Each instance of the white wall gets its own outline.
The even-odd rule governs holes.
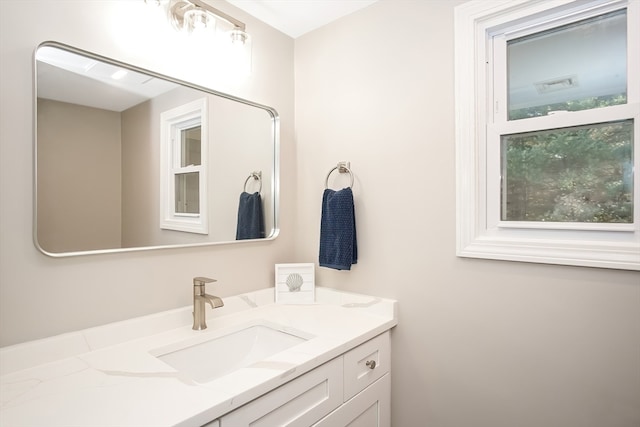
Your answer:
[[[192,295],[192,277],[209,276],[219,280],[207,291],[222,297],[273,285],[273,264],[291,261],[293,252],[294,179],[293,114],[293,40],[223,2],[212,2],[215,6],[245,22],[253,37],[252,74],[246,78],[222,73],[225,64],[217,62],[216,54],[194,48],[175,33],[165,20],[145,21],[143,1],[94,1],[40,0],[36,1],[2,0],[0,4],[0,278],[0,345],[7,345],[191,304]],[[45,40],[53,40],[274,107],[281,116],[281,159],[282,163],[281,234],[274,242],[244,243],[227,246],[63,258],[50,258],[37,251],[32,240],[33,53],[37,45]]]
[[[297,261],[317,261],[320,205],[325,175],[340,160],[349,160],[356,177],[355,190],[359,261],[350,272],[317,268],[317,284],[399,299],[399,323],[393,334],[392,421],[393,427],[636,427],[640,425],[640,275],[636,272],[465,259],[455,257],[455,223],[453,9],[461,1],[441,0],[384,0],[339,21],[296,39],[296,160],[298,187]]]

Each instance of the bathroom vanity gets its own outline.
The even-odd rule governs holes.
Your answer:
[[[316,304],[288,305],[274,303],[273,288],[225,298],[224,307],[207,311],[207,330],[192,331],[191,306],[0,349],[0,425],[15,426],[234,426],[390,426],[390,329],[397,325],[396,301],[320,288],[316,288]]]

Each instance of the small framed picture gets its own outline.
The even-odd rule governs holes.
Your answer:
[[[275,302],[285,304],[312,304],[315,302],[314,263],[295,263],[291,264],[275,264]]]

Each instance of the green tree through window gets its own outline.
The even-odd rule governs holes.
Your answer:
[[[633,120],[619,122],[503,136],[502,143],[503,180],[502,185],[502,221],[532,221],[610,223],[633,223]]]

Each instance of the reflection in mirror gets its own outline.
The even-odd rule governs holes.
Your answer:
[[[200,214],[199,200],[200,202],[199,189],[199,172],[186,172],[176,175],[175,192],[175,209],[177,213],[181,213]],[[180,167],[186,167],[190,166],[197,167],[201,165],[201,131],[202,127],[199,125],[183,130],[180,135],[180,145],[181,158]]]
[[[51,257],[145,249],[235,242],[243,194],[258,194],[261,205],[259,211],[267,239],[277,236],[277,186],[278,115],[272,108],[216,92],[59,44],[46,42],[36,50],[36,140],[35,245]],[[248,179],[255,171],[261,171],[260,180]]]

